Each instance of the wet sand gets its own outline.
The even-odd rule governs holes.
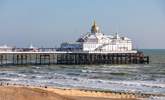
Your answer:
[[[94,91],[74,89],[63,89],[59,88],[43,87],[24,86],[16,85],[12,85],[6,84],[8,85],[1,85],[0,88],[0,100],[137,100],[137,97],[134,95],[129,94],[115,93],[109,93]]]
[[[109,99],[114,100],[126,100],[124,99],[131,100],[135,100],[138,98],[135,95],[131,94],[120,93],[108,92],[101,92],[92,90],[88,90],[72,89],[65,89],[57,88],[59,89],[55,88],[46,88],[43,90],[45,90],[55,93],[65,96],[67,96],[73,98],[77,100],[111,100]]]

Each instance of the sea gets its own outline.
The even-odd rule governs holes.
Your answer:
[[[62,88],[76,88],[80,89],[99,90],[111,91],[122,92],[148,93],[151,94],[160,94],[165,95],[165,49],[144,49],[140,50],[143,51],[145,55],[149,56],[150,58],[150,63],[148,64],[135,64],[113,65],[61,65],[46,65],[40,66],[42,65],[36,66],[0,66],[0,82],[3,83],[21,84],[26,85],[42,86],[46,86]]]

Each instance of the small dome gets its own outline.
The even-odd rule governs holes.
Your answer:
[[[91,33],[100,33],[100,29],[97,25],[95,21],[94,21],[93,25],[91,29]]]

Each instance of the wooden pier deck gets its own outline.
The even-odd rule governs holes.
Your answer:
[[[132,53],[101,53],[97,52],[93,53],[83,52],[68,52],[58,51],[55,51],[51,52],[0,52],[0,65],[41,65],[60,64],[70,64],[68,65],[75,64],[79,65],[92,64],[148,64],[149,62],[149,57],[144,55],[142,52]]]

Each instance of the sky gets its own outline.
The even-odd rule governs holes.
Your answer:
[[[90,31],[91,25],[95,19],[100,28],[103,33],[109,35],[118,32],[120,35],[130,37],[133,41],[135,48],[144,49],[165,49],[165,0],[0,0],[0,45],[7,44],[12,46],[23,47],[27,47],[31,44],[38,47],[57,47],[63,42],[74,42],[78,38],[79,38],[81,34],[85,34]]]

